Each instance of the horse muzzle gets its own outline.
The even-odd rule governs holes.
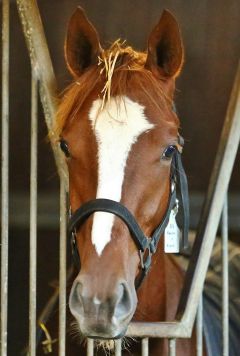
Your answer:
[[[114,287],[108,288],[104,288],[104,290],[101,294],[92,288],[93,284],[90,276],[85,275],[81,276],[79,275],[74,282],[70,296],[69,304],[71,312],[78,322],[81,332],[84,336],[92,338],[110,339],[119,338],[125,334],[128,325],[132,318],[136,308],[137,300],[135,288],[130,288],[127,282],[122,280],[116,283]],[[111,291],[107,295],[106,291]]]

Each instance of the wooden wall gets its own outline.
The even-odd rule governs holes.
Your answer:
[[[191,190],[205,191],[206,189],[215,154],[240,53],[240,2],[236,0],[187,1],[131,0],[114,1],[110,0],[38,0],[59,85],[62,90],[71,80],[66,71],[63,56],[64,36],[67,22],[70,15],[79,4],[85,8],[89,17],[98,29],[103,43],[108,43],[120,37],[127,40],[130,44],[141,50],[145,49],[148,34],[153,26],[158,20],[163,8],[171,10],[177,18],[181,27],[185,46],[185,64],[182,74],[177,82],[176,102],[182,125],[182,133],[186,140],[186,146],[184,152],[184,162],[189,178]],[[30,92],[29,81],[30,77],[29,62],[14,2],[12,6],[11,45],[11,140],[14,146],[11,151],[13,159],[11,166],[11,187],[15,190],[28,190],[28,182],[26,178],[29,167],[29,140],[27,135],[29,131],[29,122]],[[41,124],[40,141],[40,168],[41,176],[40,189],[55,189],[57,182],[55,178],[55,170],[50,151],[44,139],[46,133],[44,124]],[[240,188],[240,175],[236,168],[231,186],[234,191]]]

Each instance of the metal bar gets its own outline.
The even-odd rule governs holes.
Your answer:
[[[222,295],[222,346],[223,356],[229,356],[229,289],[228,272],[229,274],[228,267],[228,199],[226,195],[222,213],[222,224],[221,228],[222,242]]]
[[[22,25],[25,38],[28,48],[32,67],[36,70],[39,81],[40,89],[40,95],[44,111],[46,123],[48,128],[49,136],[50,137],[56,163],[60,177],[63,179],[67,191],[68,181],[66,166],[65,162],[56,144],[53,128],[54,126],[54,120],[58,104],[57,97],[57,85],[50,56],[38,7],[36,0],[16,0],[20,18]]]
[[[186,276],[177,315],[177,321],[172,323],[131,323],[126,334],[129,336],[170,337],[190,337],[191,335],[198,305],[211,255],[213,245],[217,230],[225,197],[227,191],[240,139],[240,66],[238,66],[234,84],[230,99],[217,154],[209,185],[207,196],[201,218],[189,265]]]
[[[53,69],[47,45],[43,27],[36,0],[17,0],[17,4],[20,18],[22,23],[24,33],[30,56],[32,69],[36,71],[39,80],[40,88],[40,95],[45,115],[45,118],[58,170],[60,177],[60,256],[59,287],[60,291],[59,295],[59,355],[61,356],[65,355],[66,321],[66,197],[65,195],[68,184],[67,173],[65,163],[56,144],[53,130],[55,113],[57,108],[56,80]]]
[[[171,338],[170,340],[169,338],[169,356],[176,356],[176,340],[175,338]]]
[[[2,161],[1,182],[1,253],[1,340],[0,344],[1,350],[1,356],[7,356],[7,332],[8,310],[8,258],[9,236],[9,187],[8,183],[9,179],[9,10],[10,12],[9,4],[9,0],[3,0],[2,5],[2,152],[1,157]]]
[[[143,356],[149,356],[149,340],[148,338],[144,338],[142,339],[142,343],[141,347],[142,345],[141,354]]]
[[[87,356],[94,356],[94,340],[92,339],[87,339]]]
[[[197,356],[202,356],[203,352],[203,299],[202,294],[199,301],[198,312],[197,310],[196,328],[196,335],[197,341],[196,339],[197,345]]]
[[[188,329],[183,322],[179,322],[131,322],[128,328],[126,335],[132,337],[137,337],[166,338],[173,337],[176,338],[187,338],[191,336],[191,330]]]
[[[66,242],[66,212],[67,214],[66,207],[67,204],[66,199],[66,193],[64,184],[62,179],[60,182],[60,242],[59,251],[60,255],[59,256],[60,260],[59,271],[59,356],[65,356],[66,331],[66,253],[67,249]]]
[[[37,293],[36,295],[37,283],[37,168],[38,152],[37,148],[38,126],[38,83],[34,71],[32,71],[31,104],[31,142],[30,185],[30,263],[29,286],[29,350],[30,356],[35,356],[36,352],[36,301]]]
[[[28,48],[32,67],[37,71],[39,80],[44,92],[45,97],[44,100],[44,104],[47,104],[47,107],[44,106],[46,117],[46,121],[50,132],[53,126],[53,121],[57,106],[56,98],[57,88],[56,80],[50,56],[45,37],[44,30],[36,0],[16,0],[21,22],[23,27],[23,31]]]
[[[38,324],[41,323],[45,324],[48,320],[49,317],[53,311],[54,307],[55,308],[59,298],[59,286],[57,286],[54,291],[52,295],[45,306],[40,315],[38,319]],[[73,266],[72,266],[68,269],[67,274],[67,280],[68,282],[73,275],[74,271],[74,270]]]
[[[240,65],[239,65],[230,99],[226,116],[221,136],[218,150],[209,185],[208,192],[200,222],[189,266],[184,283],[183,291],[179,309],[179,316],[184,311],[183,319],[185,324],[192,328],[194,322],[193,317],[196,313],[196,311],[203,286],[218,226],[224,201],[227,191],[240,139],[240,122],[239,118],[240,114]]]
[[[50,298],[47,303],[42,310],[39,316],[37,323],[38,326],[41,325],[45,326],[46,325],[54,310],[55,309],[59,299],[59,286],[56,286]],[[42,327],[38,327],[37,329],[36,338],[37,338],[36,342],[36,346],[37,348],[41,339],[41,336],[43,332],[44,331]],[[74,271],[73,265],[68,269],[67,274],[67,281],[69,281],[73,275]],[[28,346],[24,349],[29,350]]]
[[[121,356],[122,354],[122,340],[120,339],[118,340],[116,340],[115,343],[115,356]]]

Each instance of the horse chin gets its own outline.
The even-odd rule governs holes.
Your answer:
[[[115,350],[115,342],[116,340],[121,338],[121,344],[122,350],[130,350],[130,348],[133,342],[137,342],[134,338],[125,336],[127,329],[127,327],[120,335],[119,333],[118,337],[112,338],[102,338],[90,337],[82,334],[81,330],[77,321],[73,319],[69,332],[74,339],[79,341],[78,342],[78,343],[83,345],[87,345],[87,339],[90,338],[94,339],[94,347],[98,352],[98,350],[102,350],[104,351],[106,355],[110,355],[114,354]]]
[[[126,327],[122,332],[117,335],[113,337],[108,337],[87,335],[83,334],[80,328],[79,324],[76,319],[72,321],[69,333],[71,334],[71,336],[81,344],[86,345],[88,337],[89,338],[94,339],[94,347],[96,350],[100,350],[100,349],[104,350],[106,354],[113,354],[115,350],[115,341],[119,339],[121,339],[122,345],[122,350],[128,350],[132,342],[136,340],[133,339],[125,336],[127,329]]]
[[[125,337],[125,336],[127,329],[126,327],[124,330],[119,333],[113,332],[115,333],[108,334],[90,335],[87,336],[88,338],[96,340],[101,340],[103,342],[109,342],[110,340],[114,341],[115,340],[121,339],[121,338]]]
[[[94,339],[97,343],[98,344],[100,340],[104,345],[105,341],[107,344],[111,339],[114,343],[114,340],[117,340],[122,338],[125,337],[128,325],[124,326],[120,326],[116,327],[116,325],[112,325],[111,327],[107,327],[100,324],[97,325],[91,324],[91,326],[87,324],[86,326],[82,320],[81,322],[75,319],[75,321],[71,323],[72,334],[74,335],[78,334],[80,339],[85,339],[87,338]]]
[[[115,340],[123,338],[125,336],[127,329],[126,327],[122,328],[109,328],[105,329],[100,326],[88,328],[82,327],[79,327],[81,334],[85,337],[96,340],[100,340],[104,341]]]

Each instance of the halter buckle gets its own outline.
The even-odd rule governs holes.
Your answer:
[[[72,254],[73,254],[76,248],[76,229],[74,229],[71,234],[71,242]]]
[[[151,265],[152,255],[151,251],[149,247],[148,247],[144,250],[146,251],[139,250],[140,260],[141,268],[145,271],[145,275],[147,273]],[[147,254],[145,257],[146,252],[147,250]]]
[[[143,268],[144,270],[144,252],[146,251],[139,250],[140,262],[142,270]]]
[[[177,215],[179,208],[179,201],[176,197],[176,202],[174,207],[173,210],[175,217]]]

